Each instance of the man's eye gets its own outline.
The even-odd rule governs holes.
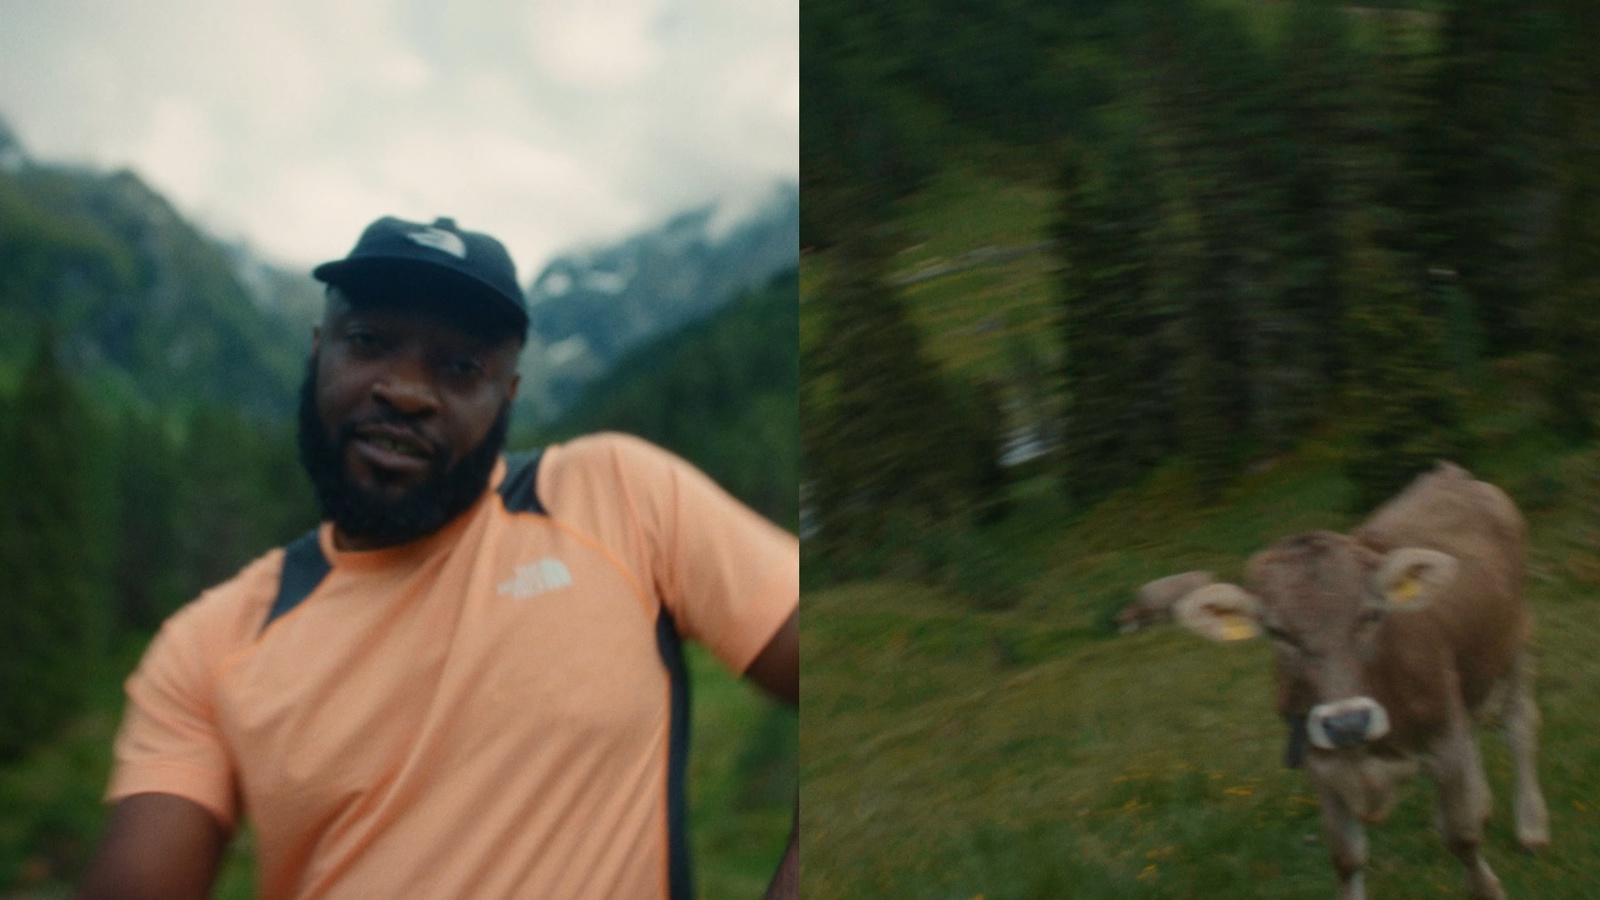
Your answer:
[[[472,357],[456,357],[445,360],[443,367],[444,371],[451,376],[461,378],[475,377],[483,372],[483,366],[480,360]]]
[[[346,333],[346,342],[355,350],[370,350],[378,348],[380,344],[378,337],[370,332],[360,331]]]

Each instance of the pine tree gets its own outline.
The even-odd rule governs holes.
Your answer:
[[[1344,396],[1351,442],[1344,468],[1353,485],[1355,508],[1366,509],[1382,501],[1440,458],[1471,465],[1456,373],[1447,344],[1448,307],[1429,285],[1427,259],[1436,245],[1426,227],[1432,220],[1425,124],[1432,106],[1427,97],[1426,59],[1407,20],[1383,18],[1376,23],[1376,48],[1356,84],[1356,107],[1360,112],[1347,162],[1352,202],[1342,243],[1349,249],[1344,268],[1342,338],[1349,365],[1345,373]]]
[[[1159,209],[1152,174],[1136,144],[1117,145],[1096,161],[1097,172],[1082,156],[1072,155],[1062,167],[1055,233],[1060,256],[1065,397],[1063,431],[1064,484],[1075,503],[1090,503],[1117,487],[1133,482],[1173,449],[1171,378],[1173,350],[1166,342],[1170,321],[1157,308],[1151,282],[1152,241]]]
[[[184,474],[177,494],[179,582],[184,599],[233,575],[242,565],[268,549],[288,541],[316,523],[317,517],[307,481],[296,460],[292,431],[288,425],[252,421],[230,408],[202,405],[191,412],[186,424],[188,431],[180,455]]]
[[[983,378],[968,384],[959,384],[954,406],[960,418],[960,437],[947,458],[947,464],[966,467],[968,490],[974,501],[974,521],[979,524],[989,524],[1003,519],[1011,510],[1008,489],[1010,475],[1003,463],[1008,426],[1004,397],[1003,380],[996,378]]]
[[[1423,275],[1413,257],[1384,245],[1365,217],[1357,217],[1350,240],[1353,249],[1347,266],[1344,334],[1350,354],[1346,399],[1351,418],[1348,431],[1352,443],[1344,470],[1354,486],[1353,508],[1364,511],[1383,501],[1441,458],[1463,462],[1468,448],[1459,400],[1444,352],[1439,321],[1427,312]]]
[[[178,503],[182,470],[175,439],[170,435],[165,415],[131,410],[124,411],[118,432],[118,458],[119,534],[113,573],[118,624],[137,630],[152,630],[188,596],[180,580]]]
[[[1164,208],[1155,247],[1159,306],[1176,317],[1171,340],[1177,392],[1174,417],[1182,454],[1193,462],[1202,492],[1214,496],[1255,452],[1282,449],[1314,420],[1314,405],[1328,355],[1298,341],[1313,330],[1307,323],[1318,307],[1305,307],[1295,288],[1317,276],[1293,271],[1284,253],[1297,249],[1286,237],[1284,197],[1295,179],[1296,150],[1284,138],[1285,106],[1269,87],[1281,78],[1236,11],[1182,1],[1153,5],[1141,45],[1141,89]]]
[[[818,547],[826,558],[844,561],[881,548],[895,526],[923,530],[964,515],[970,504],[971,467],[949,457],[963,457],[961,418],[921,346],[920,337],[901,300],[886,282],[887,253],[881,237],[864,233],[836,246],[827,285],[815,302],[825,306],[823,334],[804,365],[808,383],[802,422],[803,461],[816,516]]]
[[[900,33],[905,10],[841,0],[812,0],[800,22],[802,109],[800,126],[801,176],[800,240],[803,247],[823,249],[868,226],[892,220],[894,202],[914,190],[932,170],[929,128],[911,111],[900,84],[905,80],[905,57],[916,57]]]
[[[1441,16],[1438,58],[1428,82],[1429,108],[1419,147],[1432,190],[1428,227],[1438,267],[1459,273],[1459,286],[1481,324],[1489,355],[1527,350],[1533,342],[1538,281],[1534,223],[1541,218],[1538,176],[1542,164],[1538,120],[1546,104],[1544,83],[1538,75],[1543,50],[1539,10],[1520,0],[1461,0],[1446,7]]]
[[[1268,245],[1273,255],[1273,292],[1258,304],[1257,373],[1256,427],[1268,449],[1283,449],[1323,417],[1345,364],[1337,337],[1342,314],[1339,276],[1343,262],[1342,227],[1352,202],[1346,159],[1351,142],[1350,120],[1356,115],[1349,87],[1357,68],[1345,13],[1327,0],[1297,0],[1291,5],[1274,69],[1276,118],[1269,142],[1284,174]]]
[[[52,732],[79,709],[84,697],[85,671],[101,657],[109,625],[108,587],[104,565],[110,543],[103,524],[115,501],[93,491],[103,480],[93,470],[95,433],[87,409],[57,361],[54,337],[44,332],[13,404],[0,469],[4,474],[6,503],[0,506],[0,696],[0,758],[13,757]]]
[[[1600,373],[1594,362],[1600,355],[1600,61],[1590,43],[1600,25],[1600,9],[1583,0],[1564,0],[1559,6],[1565,39],[1554,60],[1552,76],[1557,136],[1555,183],[1556,212],[1550,252],[1552,308],[1545,326],[1544,344],[1554,355],[1556,371],[1550,389],[1556,427],[1571,439],[1581,441],[1600,436]]]

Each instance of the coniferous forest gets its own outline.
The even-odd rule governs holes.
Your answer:
[[[0,759],[11,760],[71,719],[85,700],[89,672],[130,632],[149,632],[174,608],[266,548],[292,537],[317,518],[295,458],[290,416],[309,335],[310,320],[257,306],[234,276],[227,257],[130,173],[106,174],[27,164],[0,175],[0,461],[0,547],[4,664],[0,671]]]
[[[1213,497],[1241,474],[1323,430],[1348,437],[1343,463],[1356,509],[1387,496],[1437,457],[1472,461],[1476,446],[1465,419],[1510,378],[1537,391],[1546,427],[1575,443],[1593,439],[1597,422],[1596,319],[1600,66],[1588,40],[1599,23],[1594,5],[1573,0],[1342,4],[1310,0],[1264,2],[858,3],[817,0],[802,15],[802,242],[809,252],[805,427],[806,485],[819,525],[816,559],[846,567],[901,521],[913,530],[992,513],[1001,477],[993,459],[1010,435],[1029,430],[1048,443],[1068,504],[1079,510],[1179,459],[1191,465],[1203,491]],[[923,349],[902,271],[931,237],[908,208],[957,166],[974,166],[1049,195],[1049,321],[1004,328],[1023,350],[986,366],[954,366]]]

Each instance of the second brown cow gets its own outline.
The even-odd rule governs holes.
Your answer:
[[[1479,850],[1491,801],[1474,734],[1475,719],[1491,710],[1500,711],[1513,761],[1515,834],[1530,850],[1548,844],[1548,817],[1535,766],[1539,715],[1532,696],[1533,667],[1527,646],[1532,626],[1522,591],[1524,521],[1507,495],[1452,464],[1441,464],[1380,508],[1352,533],[1318,532],[1287,538],[1252,556],[1246,567],[1245,586],[1210,584],[1182,598],[1174,613],[1181,624],[1216,641],[1268,635],[1276,645],[1277,704],[1298,731],[1291,739],[1317,793],[1341,900],[1362,900],[1367,847],[1363,823],[1383,820],[1393,805],[1399,780],[1421,766],[1437,785],[1438,823],[1444,842],[1465,866],[1470,896],[1502,900],[1505,892]]]

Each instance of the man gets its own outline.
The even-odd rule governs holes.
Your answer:
[[[697,639],[729,666],[792,705],[798,694],[798,552],[796,540],[736,502],[689,465],[637,439],[600,434],[519,457],[501,455],[528,317],[510,257],[496,240],[441,219],[428,226],[384,217],[367,228],[349,256],[314,270],[329,289],[301,397],[300,450],[326,519],[317,530],[261,558],[169,618],[132,676],[107,798],[116,805],[83,889],[84,898],[205,897],[236,822],[248,817],[255,835],[259,898],[676,898],[689,896],[683,827],[684,699],[678,637]],[[797,894],[797,833],[768,896]]]

